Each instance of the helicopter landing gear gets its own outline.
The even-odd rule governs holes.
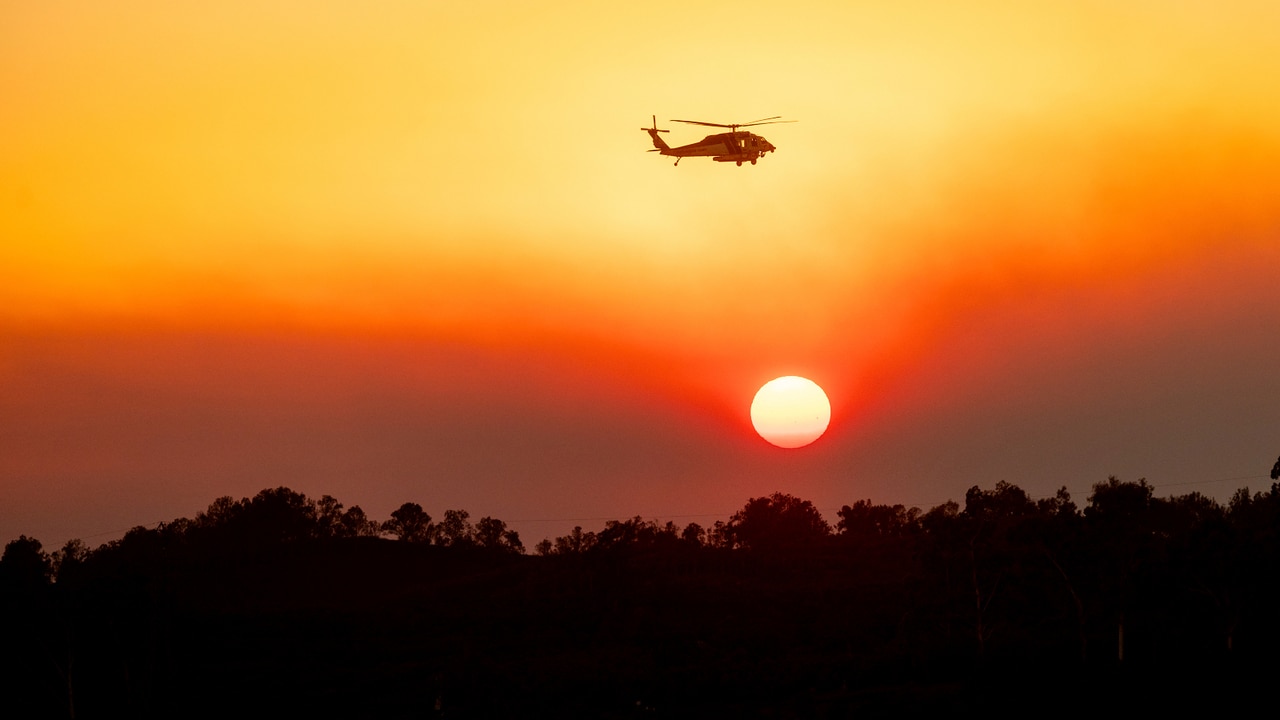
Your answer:
[[[750,163],[753,165],[757,164],[757,158],[754,158],[750,160]]]
[[[740,160],[736,161],[736,166],[740,167],[742,166],[742,162],[743,161]]]

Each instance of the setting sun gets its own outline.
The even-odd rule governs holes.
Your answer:
[[[798,448],[810,444],[824,433],[830,421],[830,403],[824,391],[815,383],[805,378],[796,376],[784,376],[766,383],[756,394],[751,406],[752,423],[758,433],[771,444],[784,448]]]

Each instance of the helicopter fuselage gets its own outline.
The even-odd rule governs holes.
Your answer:
[[[722,133],[707,136],[700,141],[682,146],[661,150],[661,154],[678,157],[710,157],[717,162],[737,162],[748,161],[753,163],[767,152],[775,151],[775,147],[761,136],[746,132]]]
[[[776,147],[762,136],[747,131],[739,130],[744,124],[723,124],[681,120],[674,121],[700,125],[708,125],[730,128],[730,132],[719,133],[707,136],[697,142],[671,148],[660,138],[659,134],[668,131],[656,127],[656,117],[652,127],[642,129],[650,135],[653,141],[654,147],[650,152],[657,152],[662,155],[676,158],[676,165],[683,157],[709,157],[718,162],[734,162],[740,166],[744,161],[753,164],[766,153],[775,151]],[[767,124],[775,122],[777,118],[768,118],[744,125]]]

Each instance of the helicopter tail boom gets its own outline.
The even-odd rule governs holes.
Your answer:
[[[669,145],[657,134],[659,131],[647,128],[643,128],[641,129],[648,131],[653,141],[655,150],[661,151],[670,149]]]
[[[640,129],[646,132],[651,136],[656,151],[665,151],[670,150],[669,145],[659,137],[658,133],[669,132],[665,129],[658,129],[656,126],[656,116],[653,116],[653,126],[648,128],[643,127]]]

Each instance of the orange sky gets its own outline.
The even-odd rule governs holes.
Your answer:
[[[0,20],[0,378],[5,384],[0,536],[48,528],[49,539],[193,513],[218,494],[249,494],[275,481],[384,512],[406,500],[525,518],[731,512],[750,495],[785,490],[830,506],[863,498],[932,504],[1002,479],[1032,484],[1004,459],[1084,437],[1126,435],[1095,415],[1132,390],[1168,417],[1125,462],[1086,443],[1064,453],[1058,477],[1081,493],[1111,472],[1147,474],[1157,485],[1249,475],[1276,453],[1278,412],[1250,398],[1280,399],[1261,358],[1274,358],[1278,343],[1249,333],[1278,317],[1266,283],[1280,266],[1275,235],[1280,215],[1280,10],[1271,2],[875,3],[644,3],[620,8],[585,2],[381,3],[375,11],[335,2],[122,2],[5,5]],[[832,429],[807,455],[760,455],[745,411],[761,382],[785,373],[813,376],[833,399]],[[656,157],[640,128],[653,113],[675,145],[706,134],[671,117],[730,123],[778,114],[800,122],[761,128],[779,150],[753,167]],[[971,469],[955,477],[918,461],[920,447],[950,444],[972,452]],[[213,453],[262,458],[274,476],[245,461],[193,481],[185,464]],[[84,506],[119,505],[100,520],[87,510],[58,526],[63,490],[95,489]],[[996,442],[1018,413],[1069,418],[1026,438]],[[1214,428],[1179,429],[1208,396],[1224,402]],[[1203,439],[1195,463],[1155,462],[1160,447],[1186,447],[1186,434]],[[1243,347],[1231,357],[1229,379],[1213,375],[1205,347]],[[444,428],[458,434],[452,444],[421,439]],[[462,420],[420,425],[419,414]],[[1218,438],[1224,417],[1240,437]],[[156,428],[187,429],[180,443]]]

